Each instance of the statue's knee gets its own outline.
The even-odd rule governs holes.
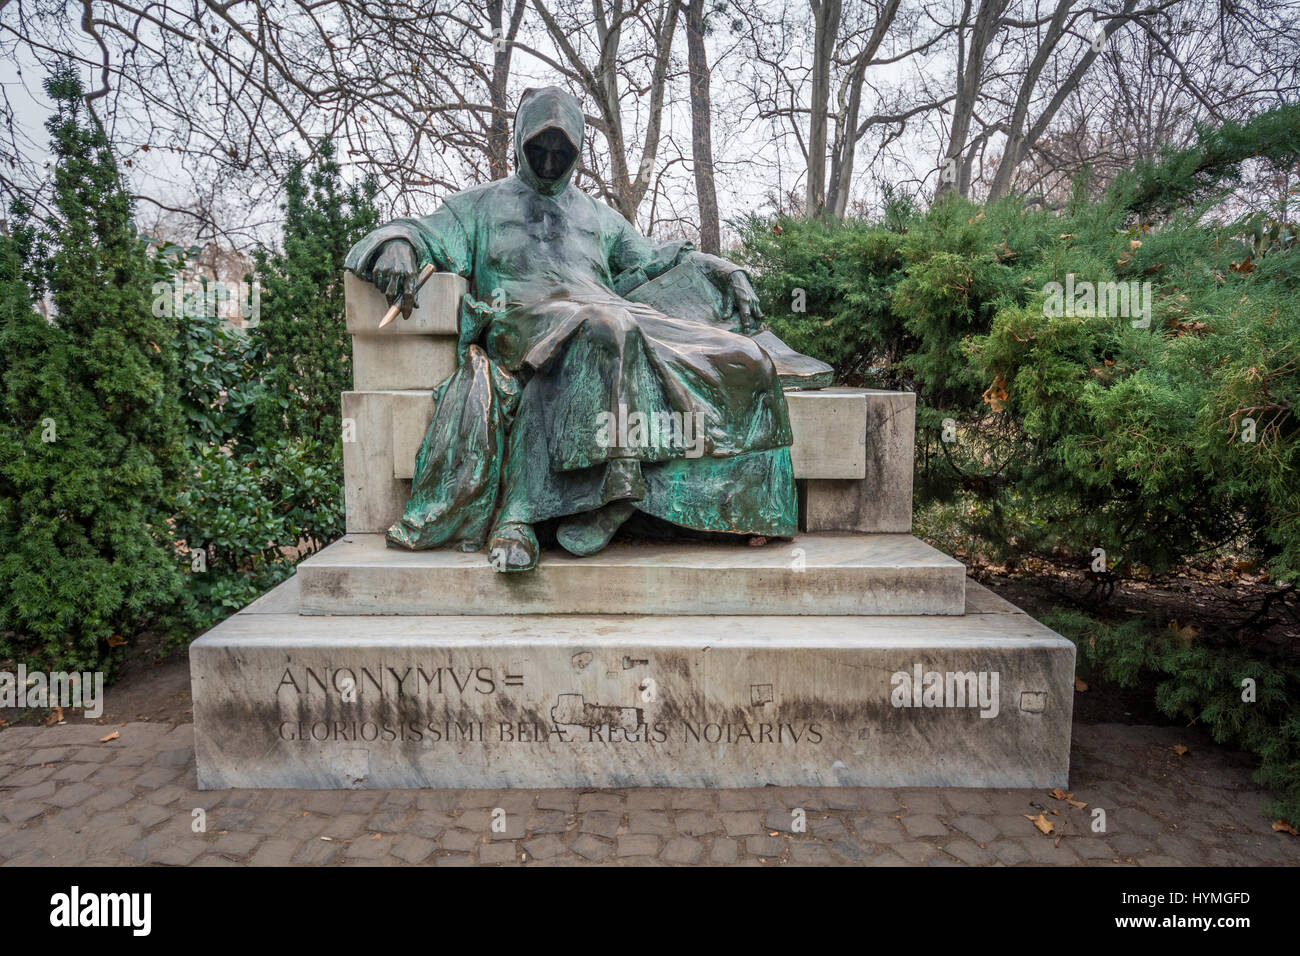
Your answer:
[[[741,365],[760,373],[772,364],[766,352],[750,337],[734,333],[729,342],[735,363]]]
[[[602,306],[591,306],[583,311],[583,323],[588,335],[599,343],[621,348],[629,334],[636,332],[637,326],[630,314],[624,310]]]

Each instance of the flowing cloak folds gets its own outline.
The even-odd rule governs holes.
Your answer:
[[[516,175],[453,194],[430,217],[398,219],[370,233],[351,250],[346,267],[361,274],[391,238],[411,243],[420,262],[469,279],[471,291],[461,306],[461,367],[437,392],[436,412],[419,454],[410,502],[389,533],[389,543],[414,549],[457,543],[466,548],[481,547],[492,519],[530,523],[590,511],[614,500],[633,499],[638,509],[681,526],[706,531],[792,535],[796,525],[796,495],[789,453],[791,434],[784,396],[771,360],[749,337],[701,322],[678,318],[617,295],[614,288],[655,278],[676,266],[698,269],[721,290],[738,267],[679,242],[656,244],[642,236],[617,212],[569,185],[581,146],[584,120],[577,100],[557,87],[526,92],[515,121]],[[560,178],[544,182],[533,172],[524,149],[529,140],[552,128],[560,130],[573,147],[571,163]]]

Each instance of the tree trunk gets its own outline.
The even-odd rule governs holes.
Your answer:
[[[989,201],[996,200],[1005,193],[1009,186],[1012,174],[1023,156],[1025,145],[1025,122],[1031,98],[1039,77],[1049,58],[1053,54],[1066,26],[1066,19],[1075,0],[1059,0],[1052,19],[1028,68],[1022,81],[1007,132],[1007,140],[1003,154],[990,189]]]
[[[488,12],[493,41],[493,68],[489,83],[489,94],[492,111],[488,133],[488,154],[490,177],[494,180],[504,178],[510,174],[510,118],[506,93],[510,72],[512,44],[517,35],[525,5],[525,0],[516,0],[508,28],[503,22],[503,0],[488,0]]]
[[[1058,84],[1051,100],[1027,130],[1022,130],[1027,110],[1021,108],[1021,100],[1027,103],[1042,66],[1036,59],[1025,80],[1011,123],[1007,146],[994,179],[989,199],[996,199],[1007,193],[1014,171],[1026,154],[1035,145],[1070,94],[1075,90],[1100,51],[1090,46],[1066,79]],[[1119,14],[1107,21],[1102,31],[1106,40],[1128,21],[1138,0],[1126,0]],[[1060,0],[1064,6],[1068,0]]]
[[[704,39],[704,0],[694,0],[686,9],[687,40],[692,122],[692,144],[695,181],[699,214],[699,247],[701,251],[715,255],[720,253],[720,230],[712,151],[710,78]]]
[[[822,217],[826,207],[826,173],[828,116],[830,89],[830,71],[841,18],[841,0],[810,0],[814,21],[814,49],[807,163],[806,214],[811,217]]]
[[[970,126],[980,89],[985,55],[988,45],[996,31],[998,20],[1008,0],[981,0],[974,25],[971,31],[969,45],[965,46],[964,29],[958,34],[958,85],[948,148],[945,153],[936,195],[936,200],[951,191],[964,196],[968,193],[970,161],[967,155]],[[968,24],[971,2],[966,0],[962,21],[963,28]],[[946,174],[951,163],[956,175]]]
[[[888,0],[874,26],[866,46],[856,59],[847,81],[847,98],[842,88],[835,138],[831,148],[831,175],[826,204],[831,215],[837,219],[845,216],[853,173],[857,142],[861,134],[858,129],[863,84],[867,68],[873,61],[898,11],[900,0]]]

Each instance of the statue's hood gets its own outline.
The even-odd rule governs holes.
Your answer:
[[[514,143],[516,172],[520,180],[539,192],[548,195],[556,195],[566,188],[577,166],[582,146],[585,122],[579,99],[558,87],[525,90],[515,118]],[[529,140],[551,127],[560,130],[574,147],[574,161],[558,180],[544,186],[529,164],[524,147]]]

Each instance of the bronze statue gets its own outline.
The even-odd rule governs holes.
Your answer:
[[[398,219],[366,235],[348,254],[347,268],[375,284],[409,317],[422,265],[459,274],[471,283],[460,312],[457,371],[437,388],[434,418],[418,453],[410,501],[387,537],[389,544],[418,550],[450,544],[477,551],[487,538],[490,560],[499,571],[522,571],[535,567],[540,549],[533,525],[556,518],[558,543],[576,556],[597,553],[635,510],[699,531],[787,537],[796,531],[796,493],[790,457],[791,433],[781,380],[768,353],[750,336],[762,315],[747,273],[726,260],[696,252],[687,241],[656,244],[640,235],[618,213],[570,185],[579,159],[585,121],[578,100],[557,87],[526,91],[518,109],[514,134],[516,174],[454,194],[431,217]],[[810,373],[820,383],[826,365]]]

